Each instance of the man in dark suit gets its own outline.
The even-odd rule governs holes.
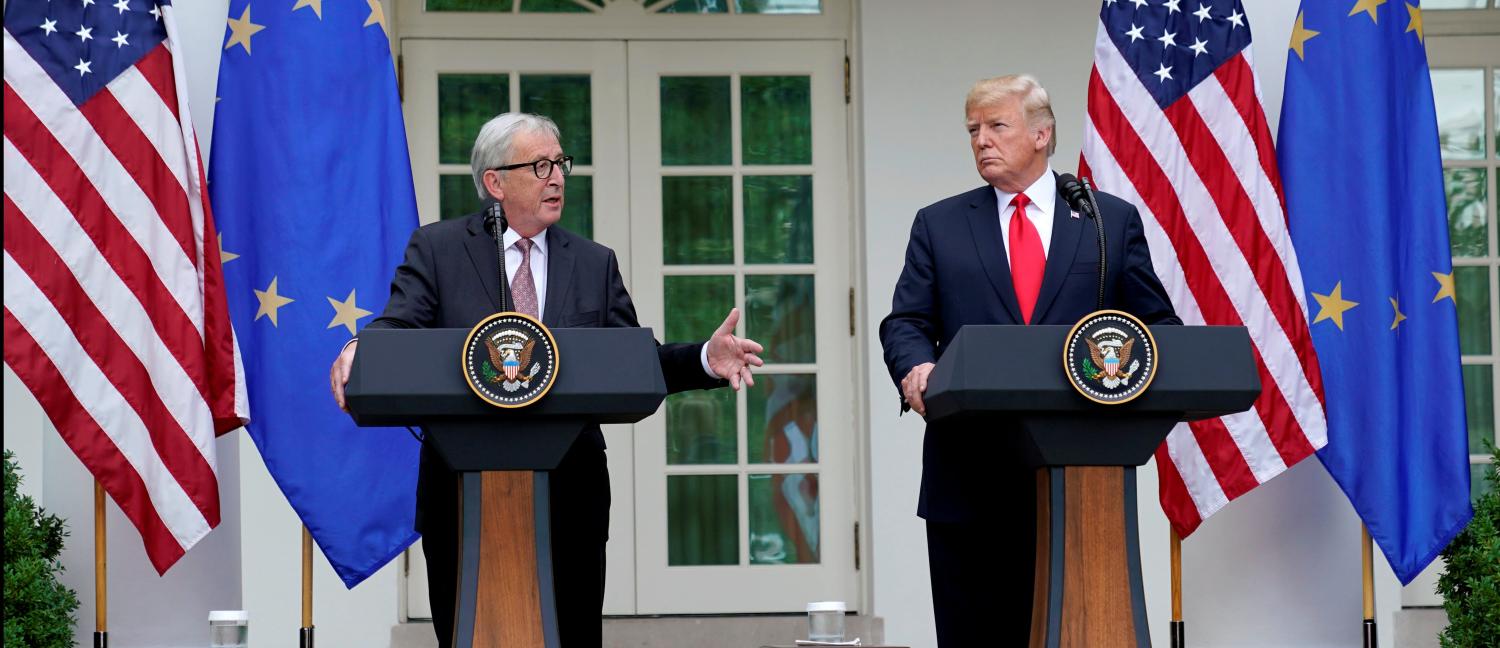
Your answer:
[[[572,159],[563,154],[556,125],[547,117],[509,112],[493,119],[480,130],[470,159],[479,197],[502,205],[510,227],[502,236],[513,309],[539,318],[549,327],[639,327],[614,251],[555,226],[562,216],[564,188]],[[403,264],[396,270],[385,312],[366,328],[469,328],[500,309],[500,269],[493,221],[483,212],[421,227],[412,235]],[[610,491],[602,431],[596,426],[586,429],[550,476],[553,571],[561,644],[568,648],[600,646]],[[424,445],[420,458],[416,527],[423,534],[429,577],[429,596],[440,646],[452,642],[458,569],[458,475]],[[761,365],[759,343],[733,335],[739,312],[732,309],[721,327],[704,343],[658,345],[659,357],[669,392],[753,384],[750,367]],[[349,343],[331,368],[331,386],[340,406],[358,343]]]
[[[891,313],[880,325],[885,362],[903,397],[903,406],[925,416],[923,396],[936,361],[963,325],[1072,324],[1097,307],[1098,250],[1092,223],[1072,213],[1057,188],[1048,160],[1054,149],[1054,121],[1047,92],[1031,76],[1017,75],[979,81],[970,91],[964,109],[977,171],[988,185],[929,205],[917,212]],[[924,440],[923,471],[918,513],[927,523],[929,563],[939,646],[1024,645],[1029,636],[1034,569],[1035,475],[1002,442],[1004,424],[978,427],[941,423],[928,425]],[[1132,205],[1103,193],[1098,195],[1107,237],[1106,308],[1125,309],[1151,324],[1180,323],[1152,265],[1139,214]]]

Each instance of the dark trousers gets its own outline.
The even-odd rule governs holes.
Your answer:
[[[605,549],[608,533],[610,497],[609,478],[602,440],[597,429],[584,431],[556,469],[550,472],[551,547],[560,643],[565,648],[594,648],[602,645],[602,611],[605,581]],[[436,454],[424,448],[418,493],[419,521],[428,569],[430,606],[440,648],[451,648],[455,618],[458,582],[459,528],[458,501],[459,478]]]
[[[1035,505],[1029,501],[1013,510],[998,510],[983,519],[959,522],[927,522],[929,561],[938,644],[940,648],[983,646],[1025,646],[1029,643],[1034,578],[1035,540]]]

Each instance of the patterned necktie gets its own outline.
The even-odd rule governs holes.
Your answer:
[[[1038,231],[1026,215],[1025,207],[1030,201],[1023,192],[1016,195],[1010,203],[1015,208],[1008,227],[1009,241],[1009,257],[1014,287],[1024,322],[1030,323],[1041,285],[1045,266],[1045,254]]]
[[[535,318],[539,318],[538,300],[535,283],[530,264],[530,253],[534,243],[530,238],[521,238],[515,244],[520,250],[522,254],[521,263],[511,283],[514,310]]]

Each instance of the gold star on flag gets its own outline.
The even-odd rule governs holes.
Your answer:
[[[1421,12],[1420,8],[1409,3],[1405,3],[1409,14],[1409,22],[1405,32],[1416,32],[1420,42],[1424,42],[1423,26]]]
[[[378,23],[383,31],[389,36],[385,18],[380,0],[366,0],[370,10],[370,13],[363,26],[368,27]]]
[[[225,251],[223,245],[223,233],[218,233],[218,244],[221,261],[221,265],[238,258],[241,255]]]
[[[1315,324],[1326,319],[1332,319],[1339,329],[1343,331],[1343,316],[1346,311],[1358,305],[1358,302],[1344,300],[1341,293],[1341,282],[1338,282],[1330,294],[1324,295],[1314,293],[1315,298],[1319,304],[1320,310],[1314,321]]]
[[[298,0],[292,9],[294,12],[298,9],[307,7],[311,7],[319,19],[321,20],[321,5],[323,0]]]
[[[1456,293],[1453,272],[1447,273],[1432,272],[1434,279],[1438,282],[1440,287],[1433,300],[1433,304],[1444,298],[1448,298],[1456,303]]]
[[[278,278],[274,276],[266,291],[256,290],[254,291],[259,302],[258,310],[254,319],[257,320],[268,315],[274,327],[278,325],[278,309],[295,300],[278,294]]]
[[[1304,19],[1303,14],[1300,10],[1295,22],[1291,38],[1290,48],[1297,53],[1299,60],[1305,60],[1304,46],[1307,41],[1321,33],[1304,28]]]
[[[343,302],[327,297],[331,306],[335,309],[336,313],[333,319],[326,328],[332,328],[339,325],[345,326],[352,336],[357,333],[357,319],[374,314],[370,311],[359,308],[356,304],[356,291],[352,290]]]
[[[1373,22],[1378,24],[1377,11],[1377,7],[1386,3],[1387,0],[1357,0],[1356,4],[1350,11],[1348,15],[1353,16],[1360,12],[1367,13]]]
[[[231,35],[223,50],[227,51],[237,44],[241,45],[249,56],[251,52],[251,37],[266,27],[251,22],[250,7],[247,3],[244,11],[239,19],[228,18],[228,23],[231,30]]]
[[[1408,318],[1399,310],[1399,302],[1397,298],[1391,297],[1389,299],[1393,308],[1394,314],[1394,318],[1390,328],[1395,331],[1401,322]]]

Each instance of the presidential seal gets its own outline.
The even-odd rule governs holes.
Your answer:
[[[1064,371],[1073,387],[1085,397],[1097,403],[1114,405],[1129,402],[1144,392],[1153,379],[1158,368],[1157,348],[1154,339],[1144,324],[1134,316],[1121,311],[1101,310],[1085,316],[1072,329],[1066,338],[1063,353]]]
[[[520,408],[536,402],[548,392],[556,379],[559,355],[553,336],[543,324],[527,315],[515,312],[495,313],[471,329],[463,348],[461,360],[465,378],[473,391],[486,402],[502,408]]]

